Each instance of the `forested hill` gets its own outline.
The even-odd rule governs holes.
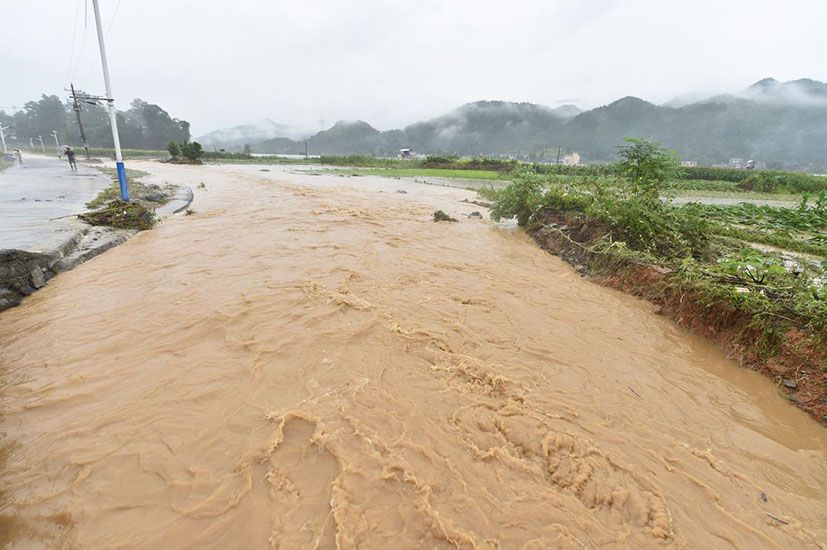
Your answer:
[[[27,102],[23,109],[12,114],[0,110],[0,121],[19,142],[25,144],[32,138],[37,144],[39,135],[53,145],[52,131],[57,131],[61,144],[82,145],[74,111],[70,101],[63,101],[56,95],[42,95],[39,100]],[[126,111],[117,111],[119,134],[122,147],[127,148],[165,150],[170,139],[181,143],[190,139],[190,126],[189,122],[172,117],[160,106],[135,98]],[[113,147],[113,142],[106,105],[81,102],[81,118],[89,145],[93,147]]]
[[[827,84],[807,79],[783,83],[770,79],[765,79],[736,94],[716,96],[680,106],[658,105],[631,96],[619,99],[607,105],[583,112],[572,105],[554,109],[540,105],[499,101],[483,101],[467,104],[445,115],[400,129],[381,132],[362,121],[337,123],[331,128],[307,138],[310,154],[358,154],[395,155],[400,148],[412,148],[420,154],[513,155],[529,160],[555,160],[559,146],[563,153],[579,152],[584,162],[600,162],[614,159],[615,148],[627,136],[652,138],[679,152],[682,158],[708,164],[720,163],[734,157],[756,160],[770,165],[822,171],[827,169]],[[304,153],[304,141],[278,137],[267,140],[249,142],[254,151],[274,153]]]

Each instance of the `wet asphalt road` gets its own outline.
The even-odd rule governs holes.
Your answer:
[[[89,167],[79,165],[76,173],[70,172],[67,160],[51,157],[26,155],[23,165],[14,165],[0,172],[0,249],[18,249],[37,252],[43,252],[54,249],[77,231],[79,225],[75,218],[54,219],[86,211],[85,204],[111,183],[108,177]]]

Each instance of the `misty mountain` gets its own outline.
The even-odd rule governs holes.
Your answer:
[[[302,139],[312,134],[312,130],[280,124],[268,119],[263,119],[256,122],[213,131],[196,138],[199,143],[206,148],[242,149],[245,144],[257,144],[270,139],[281,138]]]
[[[554,160],[559,145],[563,152],[579,152],[584,162],[603,162],[615,159],[616,146],[627,136],[652,138],[679,152],[683,159],[709,164],[725,162],[734,157],[754,159],[771,165],[823,171],[827,166],[827,84],[807,78],[783,83],[772,79],[764,79],[735,94],[709,97],[686,104],[657,105],[635,97],[625,97],[603,106],[583,112],[573,105],[554,109],[541,105],[500,101],[480,101],[464,105],[444,115],[399,129],[381,132],[363,121],[337,123],[331,128],[307,138],[310,154],[365,154],[394,156],[400,148],[412,148],[421,154],[508,155],[535,161]],[[304,153],[304,142],[281,138],[258,141],[252,144],[256,151],[274,153]]]

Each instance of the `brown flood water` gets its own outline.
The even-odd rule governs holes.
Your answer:
[[[275,168],[267,174],[254,167],[179,167],[133,162],[154,174],[147,182],[206,183],[197,193],[194,215],[175,218],[55,280],[19,307],[0,314],[1,459],[0,539],[12,547],[419,548],[641,548],[652,547],[819,548],[827,542],[827,432],[776,394],[772,383],[727,361],[717,349],[653,314],[649,305],[579,278],[565,263],[541,251],[519,232],[464,217],[477,208],[458,202],[470,192],[389,180],[301,176]],[[437,207],[460,217],[460,223],[433,223],[429,217]]]

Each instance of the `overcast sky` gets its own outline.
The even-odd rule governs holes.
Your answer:
[[[363,119],[383,130],[441,114],[464,103],[481,99],[528,101],[554,106],[570,102],[587,109],[629,94],[660,103],[685,93],[737,91],[768,75],[783,81],[807,76],[827,82],[826,0],[315,0],[100,0],[104,29],[111,24],[107,42],[115,98],[121,109],[135,96],[162,106],[174,116],[191,121],[194,136],[221,127],[268,118],[291,125],[318,125],[320,120]],[[42,93],[62,95],[70,80],[91,92],[104,93],[90,0],[86,27],[83,0],[1,0],[0,108],[18,106]]]

